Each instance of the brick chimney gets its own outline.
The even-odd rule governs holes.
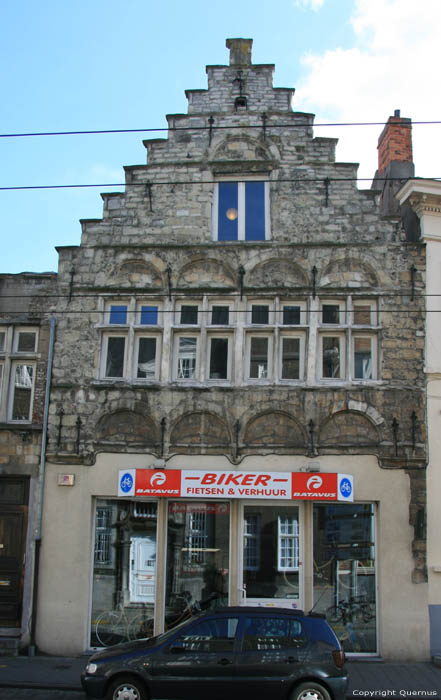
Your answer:
[[[418,240],[420,233],[419,220],[408,203],[401,207],[395,196],[397,192],[407,179],[414,177],[414,169],[412,147],[411,119],[400,117],[400,110],[395,110],[394,115],[389,118],[378,140],[378,168],[372,183],[372,188],[381,192],[380,209],[381,216],[400,218],[406,235],[406,239],[410,241]]]
[[[226,39],[226,46],[230,51],[230,66],[247,66],[251,65],[253,39],[248,39],[237,38],[235,39]]]
[[[378,140],[378,175],[383,174],[391,163],[395,161],[413,163],[412,144],[411,119],[400,117],[400,110],[395,110],[394,115],[390,117]]]

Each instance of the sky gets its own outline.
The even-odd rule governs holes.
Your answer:
[[[337,161],[360,163],[359,178],[373,178],[377,165],[377,142],[385,121],[399,108],[402,116],[417,121],[441,121],[439,63],[440,0],[306,0],[224,0],[220,2],[168,0],[167,4],[146,0],[0,0],[0,241],[0,273],[57,271],[58,258],[55,246],[80,245],[81,219],[102,218],[101,192],[124,189],[120,187],[37,189],[1,189],[33,186],[124,183],[123,165],[145,164],[147,155],[142,140],[167,134],[147,131],[166,128],[165,115],[187,112],[185,90],[207,88],[205,65],[229,64],[226,38],[253,38],[253,63],[275,63],[274,86],[296,88],[292,110],[315,113],[315,135],[338,137]],[[413,124],[413,142],[416,176],[432,178],[441,177],[441,124]],[[3,136],[22,133],[119,129],[146,129],[138,133],[55,136]],[[378,122],[372,126],[317,126],[326,123],[340,124],[350,122]],[[370,187],[369,181],[360,180],[359,188]]]

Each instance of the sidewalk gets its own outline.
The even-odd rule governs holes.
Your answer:
[[[347,698],[407,698],[411,697],[441,699],[441,668],[428,663],[415,663],[372,661],[348,661],[349,679]],[[80,674],[86,663],[89,656],[71,657],[36,656],[0,657],[0,687],[68,690],[81,691]]]

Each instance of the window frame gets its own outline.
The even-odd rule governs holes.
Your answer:
[[[351,379],[355,382],[370,382],[378,380],[378,336],[374,333],[355,331],[351,333]],[[355,341],[360,338],[371,340],[371,363],[372,371],[371,369],[372,376],[368,378],[360,377],[355,377]]]
[[[132,369],[132,378],[135,383],[143,384],[158,380],[160,371],[160,361],[162,349],[162,338],[160,334],[139,331],[135,333],[134,340],[134,344],[132,356],[133,360]],[[140,341],[145,338],[146,339],[154,339],[156,345],[155,349],[154,372],[153,377],[138,377],[139,351]],[[142,328],[150,328],[147,325]]]
[[[39,330],[37,327],[32,327],[20,326],[13,329],[13,339],[12,352],[17,355],[24,356],[28,355],[34,357],[38,350]],[[19,339],[20,335],[25,333],[33,333],[35,336],[34,350],[19,350]],[[7,334],[5,334],[5,349],[1,352],[5,352],[6,350]]]
[[[327,328],[346,327],[347,325],[348,317],[347,300],[337,299],[332,298],[328,299],[323,297],[320,301],[320,309],[319,326]],[[338,322],[324,322],[323,320],[324,306],[338,306],[339,310],[339,318]]]
[[[206,370],[206,378],[209,383],[222,383],[231,382],[233,360],[232,358],[233,334],[222,332],[220,330],[216,332],[207,332],[206,353],[207,353]],[[227,340],[227,377],[223,378],[210,377],[211,363],[211,354],[212,340],[214,339],[223,339]],[[219,328],[227,328],[227,326],[222,326]]]
[[[16,424],[25,424],[32,423],[34,398],[36,381],[37,364],[35,360],[16,359],[11,362],[9,388],[8,417],[8,422]],[[20,366],[27,366],[32,367],[33,371],[32,378],[32,384],[30,393],[28,418],[18,419],[13,417],[15,394],[16,387],[15,382],[15,369]]]
[[[249,242],[254,244],[263,241],[271,240],[270,194],[270,181],[259,176],[253,177],[251,176],[238,178],[230,176],[220,179],[215,183],[213,197],[212,222],[213,240],[220,243]],[[263,204],[264,208],[264,239],[251,239],[246,237],[246,222],[245,218],[246,208],[246,183],[261,182],[264,186]],[[237,207],[238,211],[237,218],[238,222],[237,229],[237,238],[231,239],[219,239],[219,187],[222,183],[237,184]]]
[[[291,383],[295,382],[302,383],[305,381],[305,370],[306,362],[305,358],[306,334],[305,332],[288,332],[284,331],[279,333],[277,338],[278,348],[278,379],[280,383]],[[283,369],[283,344],[285,339],[299,339],[299,377],[295,379],[282,377]]]
[[[128,334],[119,332],[115,330],[114,332],[104,332],[102,336],[101,351],[101,359],[100,376],[102,379],[116,381],[127,381],[127,368],[128,346]],[[121,376],[108,375],[106,370],[107,368],[108,346],[110,338],[124,338],[124,345],[123,370]]]
[[[273,359],[274,355],[274,332],[272,331],[267,332],[249,331],[246,335],[246,352],[245,356],[246,360],[246,381],[255,384],[268,383],[273,381],[274,375],[274,363]],[[268,340],[267,349],[267,377],[251,377],[251,347],[253,338],[265,338]]]
[[[196,331],[192,332],[187,332],[183,331],[174,333],[173,346],[172,380],[183,384],[199,381],[200,373],[200,341],[201,343],[200,333]],[[195,366],[193,376],[188,378],[184,377],[179,377],[179,353],[180,339],[183,338],[194,338],[196,341]],[[189,328],[194,328],[194,326],[190,326]]]
[[[319,333],[319,350],[317,354],[318,368],[319,368],[318,375],[320,381],[328,382],[335,381],[341,382],[346,380],[346,335],[344,331],[340,331],[337,329],[333,332],[330,328],[329,331]],[[338,338],[339,342],[340,371],[339,376],[329,377],[323,375],[323,339],[329,337]]]

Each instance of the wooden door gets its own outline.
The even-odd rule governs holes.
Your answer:
[[[20,627],[25,555],[27,516],[27,503],[15,504],[9,501],[14,500],[27,501],[27,485],[24,479],[20,484],[18,480],[0,479],[0,627]]]

